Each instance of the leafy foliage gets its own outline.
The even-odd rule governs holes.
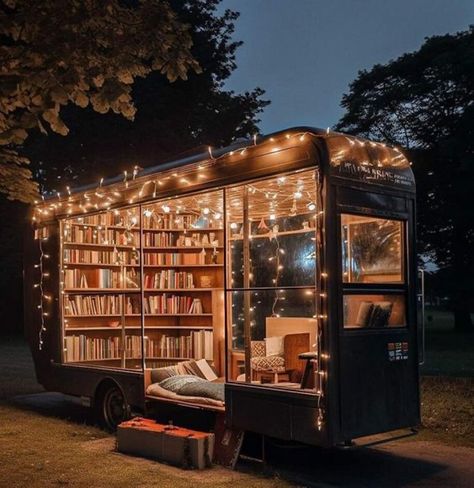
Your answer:
[[[217,10],[220,0],[191,0],[184,2],[173,0],[171,6],[182,23],[190,25],[190,31],[193,41],[191,52],[202,68],[202,73],[190,72],[187,81],[178,80],[173,84],[159,73],[152,73],[145,79],[137,80],[133,87],[133,97],[137,111],[133,123],[112,113],[102,116],[89,109],[81,110],[70,106],[63,115],[71,131],[66,139],[56,136],[42,137],[38,135],[27,142],[26,150],[34,164],[35,171],[45,189],[63,191],[66,185],[75,185],[86,182],[97,182],[101,176],[113,175],[129,169],[136,164],[143,167],[152,165],[201,145],[225,145],[240,137],[249,137],[258,132],[258,115],[268,103],[261,99],[264,92],[259,88],[240,94],[225,89],[224,84],[236,67],[235,54],[241,43],[232,39],[237,13],[228,10],[218,15]]]
[[[369,71],[361,71],[358,77],[350,86],[350,92],[343,97],[342,106],[347,110],[338,125],[338,129],[405,146],[414,162],[418,196],[418,230],[420,253],[429,254],[450,279],[444,291],[449,295],[455,314],[456,328],[473,328],[469,310],[474,292],[474,255],[472,251],[474,242],[474,220],[472,216],[472,196],[474,192],[474,26],[467,31],[429,38],[418,51],[404,55],[385,65],[376,65]]]
[[[31,130],[37,129],[45,135],[50,131],[66,136],[69,130],[60,113],[67,104],[73,104],[82,109],[89,106],[95,111],[101,113],[113,112],[133,121],[136,111],[131,95],[134,79],[147,76],[151,71],[158,71],[170,81],[186,79],[188,70],[199,71],[199,66],[190,53],[192,42],[188,27],[179,21],[168,3],[162,0],[121,1],[117,0],[46,0],[39,2],[24,0],[0,0],[0,35],[2,39],[0,50],[0,170],[14,185],[12,191],[2,182],[0,190],[12,198],[28,201],[36,189],[35,183],[31,181],[26,159],[18,157],[13,147],[24,142]]]

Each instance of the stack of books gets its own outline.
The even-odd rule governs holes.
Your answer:
[[[203,314],[203,309],[202,304],[199,298],[194,299],[189,296],[180,296],[166,294],[156,295],[145,297],[144,304],[144,314]]]
[[[206,264],[206,253],[204,249],[204,252],[198,253],[148,253],[144,254],[144,264],[149,265],[202,265]]]
[[[171,269],[172,270],[164,270],[154,273],[146,273],[144,277],[144,287],[150,289],[187,289],[194,288],[193,276],[192,273],[184,272],[177,272]]]

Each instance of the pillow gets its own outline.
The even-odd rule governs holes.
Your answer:
[[[210,398],[224,402],[224,389],[225,387],[223,383],[213,383],[193,375],[179,375],[171,377],[165,379],[159,383],[159,386],[178,395]]]
[[[186,396],[196,396],[201,397],[210,398],[224,402],[225,400],[225,387],[223,383],[214,383],[204,380],[203,381],[193,382],[189,382],[183,385],[180,389],[179,394]]]
[[[193,375],[178,375],[176,376],[169,377],[159,382],[159,384],[161,387],[173,392],[180,394],[180,391],[184,385],[195,382],[205,382],[205,380]]]
[[[361,327],[367,327],[372,313],[373,307],[373,303],[369,301],[361,301],[360,304],[359,309],[355,323],[356,326]]]
[[[267,357],[276,356],[284,356],[284,336],[276,336],[272,337],[265,338],[266,355]]]
[[[368,326],[371,327],[386,327],[388,324],[390,316],[392,311],[393,303],[388,301],[381,301],[379,302],[374,302],[373,307]]]
[[[178,375],[179,374],[175,365],[172,366],[164,367],[153,369],[151,371],[151,382],[154,383],[158,383],[167,378]]]

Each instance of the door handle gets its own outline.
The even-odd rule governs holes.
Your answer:
[[[419,326],[421,325],[421,355],[419,355],[419,365],[423,365],[425,361],[425,273],[423,269],[419,268],[418,271],[418,280],[417,301],[420,307],[420,322],[422,323],[417,325]]]

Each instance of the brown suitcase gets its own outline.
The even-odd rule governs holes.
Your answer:
[[[117,431],[117,448],[119,452],[155,459],[186,468],[193,468],[202,469],[211,465],[214,446],[214,434],[195,431],[187,429],[159,424],[152,420],[139,417],[119,424]]]

